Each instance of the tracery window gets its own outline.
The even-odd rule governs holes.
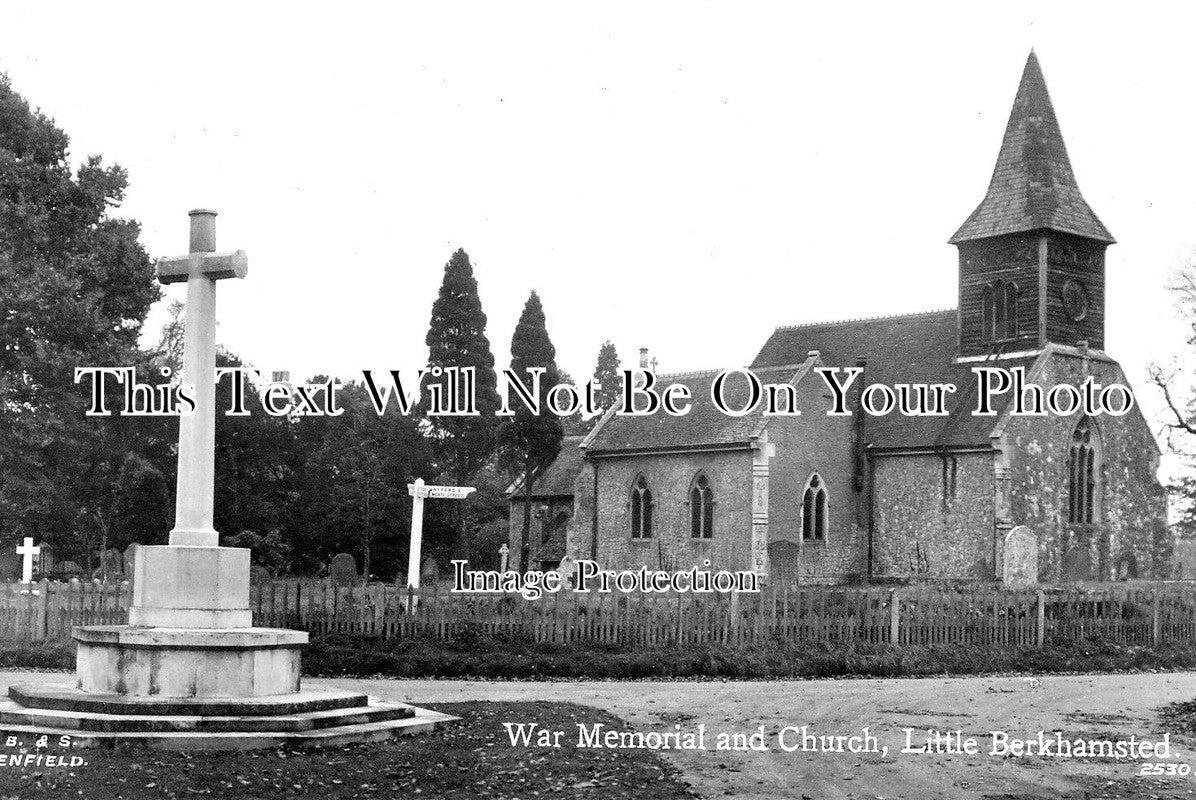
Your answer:
[[[825,541],[828,527],[827,514],[827,491],[819,474],[815,473],[810,476],[803,494],[802,511],[802,539],[808,541]]]
[[[631,538],[636,539],[646,539],[652,537],[652,496],[645,477],[641,474],[636,478],[631,491]]]
[[[711,539],[713,532],[713,492],[705,475],[701,473],[692,484],[689,495],[691,522],[691,537],[698,539]]]

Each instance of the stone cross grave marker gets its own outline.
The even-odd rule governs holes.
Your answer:
[[[501,559],[500,572],[504,573],[508,571],[510,549],[507,543],[504,542],[499,549],[500,559]]]
[[[418,589],[420,584],[420,559],[422,542],[423,505],[425,498],[462,500],[475,491],[476,487],[438,486],[427,486],[422,478],[418,478],[414,483],[407,485],[409,493],[413,498],[413,505],[409,554],[408,581],[409,588]]]
[[[22,582],[27,584],[32,583],[34,557],[40,552],[40,548],[34,545],[32,537],[25,537],[23,544],[17,546],[16,553],[23,557],[22,572]]]

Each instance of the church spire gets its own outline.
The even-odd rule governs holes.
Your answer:
[[[1037,57],[1032,49],[1024,69],[986,197],[949,241],[954,244],[1001,235],[1044,229],[1073,234],[1109,244],[1115,241],[1083,198],[1077,185]]]

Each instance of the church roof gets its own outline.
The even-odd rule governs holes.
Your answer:
[[[584,464],[580,447],[585,436],[577,436],[565,436],[562,441],[560,452],[555,460],[535,482],[532,488],[532,499],[544,499],[574,495],[574,483]],[[522,498],[523,484],[522,475],[508,488],[507,493],[514,499]]]
[[[758,403],[755,411],[739,418],[727,415],[716,408],[710,398],[711,385],[721,369],[671,375],[658,375],[653,389],[662,390],[671,383],[684,384],[690,391],[692,406],[688,415],[674,417],[661,410],[646,416],[609,415],[595,430],[586,447],[587,455],[594,456],[667,450],[735,448],[746,448],[763,423],[763,403]],[[765,383],[789,382],[800,370],[807,356],[804,351],[798,359],[752,371]],[[742,375],[734,374],[728,377],[724,392],[729,408],[741,407],[747,403],[748,382]]]
[[[1111,243],[1114,239],[1081,195],[1070,163],[1065,145],[1036,55],[1032,50],[1025,66],[987,193],[983,200],[949,241],[953,244],[995,236],[1039,229],[1050,229]]]
[[[753,369],[760,370],[775,364],[790,363],[816,349],[826,367],[852,368],[862,356],[866,361],[863,384],[954,383],[957,393],[948,396],[948,417],[905,417],[895,410],[886,416],[866,416],[864,423],[865,444],[882,449],[960,448],[989,445],[997,417],[976,417],[970,413],[975,404],[973,363],[957,363],[957,310],[951,309],[905,315],[821,323],[777,328],[754,360]],[[1035,357],[1000,360],[1000,367],[1030,366]]]

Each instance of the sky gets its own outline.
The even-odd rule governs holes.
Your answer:
[[[424,338],[445,262],[462,246],[474,264],[495,356],[505,367],[511,335],[529,291],[541,294],[560,365],[580,380],[590,376],[601,342],[611,338],[626,364],[647,346],[664,372],[746,366],[776,326],[955,307],[957,260],[947,240],[984,195],[1024,62],[1031,47],[1038,53],[1081,189],[1118,242],[1108,251],[1107,350],[1121,361],[1156,431],[1162,420],[1160,399],[1145,384],[1147,364],[1183,357],[1187,332],[1167,288],[1170,274],[1196,251],[1196,170],[1193,38],[1196,11],[1178,4],[1022,3],[981,4],[559,3],[225,3],[6,3],[0,35],[0,66],[15,88],[70,135],[73,161],[96,153],[127,168],[131,187],[118,215],[141,221],[144,244],[153,257],[185,253],[189,208],[218,209],[218,248],[249,252],[249,277],[218,285],[219,342],[262,370],[353,377],[362,369],[416,369],[427,359]],[[154,341],[165,313],[152,311],[145,336]]]

